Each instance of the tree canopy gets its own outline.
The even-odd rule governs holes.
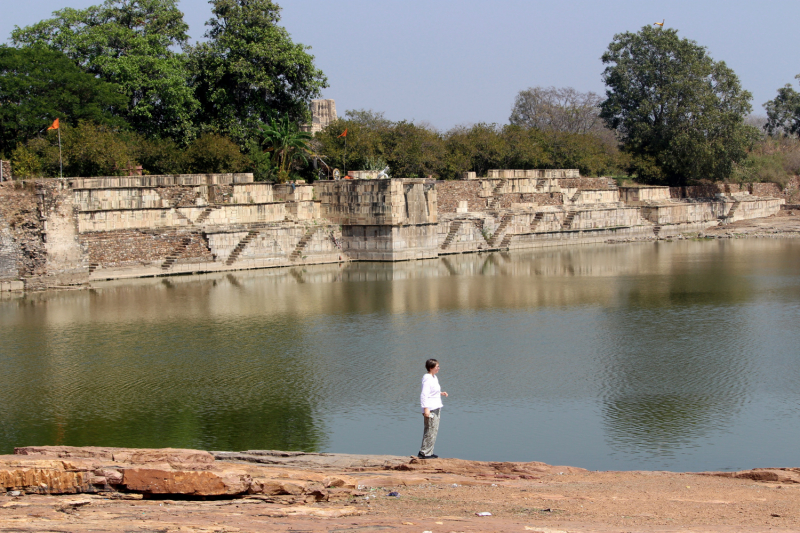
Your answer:
[[[781,133],[785,135],[796,135],[800,136],[800,94],[788,84],[778,90],[778,94],[776,98],[765,103],[764,106],[767,112],[767,122],[765,126],[766,131],[771,135]],[[800,80],[800,74],[795,77]]]
[[[677,30],[646,27],[635,33],[628,32],[616,35],[601,59],[606,64],[602,78],[607,86],[606,98],[601,104],[601,116],[609,127],[618,131],[624,148],[632,157],[631,170],[643,181],[678,184],[697,179],[724,179],[731,175],[734,164],[744,159],[756,133],[752,127],[745,124],[745,117],[751,110],[751,94],[741,88],[738,77],[724,62],[717,62],[708,56],[705,48],[691,40],[679,38]]]
[[[127,100],[116,85],[101,80],[79,68],[64,54],[39,46],[18,49],[0,45],[0,152],[10,153],[18,143],[24,142],[40,133],[57,118],[74,122],[85,120],[112,126],[124,126],[125,122],[115,115],[127,105]]]
[[[309,119],[309,101],[319,96],[322,89],[328,86],[326,77],[314,64],[312,55],[307,53],[308,47],[292,41],[286,29],[280,26],[280,7],[270,0],[211,0],[213,17],[207,23],[206,41],[192,48],[190,53],[197,96],[201,104],[201,122],[230,136],[242,145],[255,136],[260,124],[268,124],[273,117],[286,116],[297,123]]]
[[[129,100],[123,115],[135,130],[151,137],[170,137],[184,141],[190,140],[194,135],[193,117],[198,105],[189,81],[189,74],[186,56],[176,50],[188,44],[187,26],[177,5],[178,0],[105,0],[104,4],[80,10],[69,8],[54,12],[55,17],[24,28],[16,28],[12,33],[12,40],[18,47],[39,44],[64,53],[87,72],[119,86]]]
[[[535,128],[545,131],[550,131],[572,133],[589,133],[603,128],[603,123],[599,116],[599,105],[602,100],[600,96],[592,92],[582,93],[571,87],[560,88],[552,87],[532,87],[519,92],[516,98],[509,121],[513,125],[529,128]]]

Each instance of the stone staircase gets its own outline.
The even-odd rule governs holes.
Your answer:
[[[226,266],[230,266],[237,261],[239,257],[244,250],[254,238],[258,235],[259,231],[258,229],[254,229],[249,231],[245,237],[238,243],[228,258],[225,262]]]
[[[537,212],[534,217],[531,223],[530,229],[532,232],[536,230],[538,226],[542,221],[544,217],[544,213],[542,212]]]
[[[501,179],[496,186],[492,189],[492,196],[488,203],[488,209],[495,209],[500,200],[498,196],[503,188],[506,184],[508,180],[506,179]]]
[[[450,225],[449,231],[440,247],[441,250],[447,250],[455,237],[463,222],[460,220],[453,220]]]
[[[733,222],[733,218],[741,202],[740,200],[734,199],[734,203],[727,215],[723,215],[718,218],[724,223],[728,223]]]
[[[88,271],[90,275],[95,271],[96,271],[99,266],[99,264],[97,263],[90,263],[89,266]]]
[[[535,189],[536,192],[541,192],[544,188],[544,186],[547,182],[548,181],[544,178],[538,178],[536,182]]]
[[[204,209],[204,210],[198,217],[194,222],[194,224],[201,224],[205,222],[212,212],[216,207],[214,206],[209,206]]]
[[[314,226],[316,227],[309,228],[297,244],[295,248],[289,257],[290,262],[294,262],[301,258],[303,252],[306,247],[313,237],[322,226]]]
[[[162,264],[161,269],[162,271],[166,271],[170,270],[176,261],[180,256],[186,249],[191,242],[191,237],[184,237],[181,241],[170,253]],[[90,274],[91,272],[91,266],[90,268]]]
[[[653,228],[653,232],[655,237],[658,238],[662,227],[661,225],[655,225]]]
[[[191,189],[182,193],[172,202],[171,207],[175,212],[176,216],[180,219],[187,221],[189,225],[193,225],[193,222],[179,211],[178,212],[178,207],[187,195],[192,193]]]
[[[500,224],[497,228],[492,237],[489,243],[490,246],[495,247],[498,242],[505,231],[507,227],[511,221],[513,216],[509,214],[503,217]]]
[[[565,229],[571,229],[572,224],[576,215],[577,215],[577,211],[573,210],[569,210],[571,211],[568,211],[563,221],[562,222],[562,228]]]

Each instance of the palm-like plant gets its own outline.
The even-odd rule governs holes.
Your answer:
[[[308,133],[300,131],[296,123],[290,121],[287,115],[282,119],[272,119],[269,124],[261,126],[262,137],[262,144],[268,152],[272,152],[272,157],[277,167],[279,180],[284,181],[288,178],[289,171],[296,160],[308,163],[307,155],[310,150],[308,143],[313,137]]]

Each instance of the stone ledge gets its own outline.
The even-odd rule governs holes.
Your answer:
[[[23,291],[24,289],[24,282],[15,280],[13,281],[0,281],[0,292]]]

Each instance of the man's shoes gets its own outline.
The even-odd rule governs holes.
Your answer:
[[[433,454],[429,455],[423,455],[422,453],[418,453],[418,458],[421,459],[434,459],[438,458],[438,455]]]

